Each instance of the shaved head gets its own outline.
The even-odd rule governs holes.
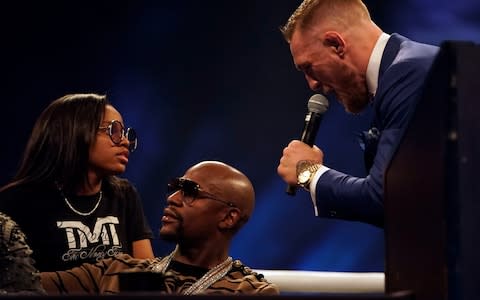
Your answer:
[[[224,199],[234,204],[242,212],[242,216],[248,220],[252,214],[255,204],[255,195],[253,186],[249,179],[241,172],[233,167],[218,161],[203,161],[193,166],[185,172],[184,177],[195,181],[204,189],[222,199]]]

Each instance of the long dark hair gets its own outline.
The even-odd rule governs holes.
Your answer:
[[[91,94],[68,94],[54,101],[41,113],[34,126],[23,155],[19,169],[11,182],[0,190],[13,186],[27,184],[59,184],[66,193],[73,193],[78,186],[88,183],[87,174],[90,147],[95,141],[97,132],[103,118],[106,105],[110,104],[105,95]]]

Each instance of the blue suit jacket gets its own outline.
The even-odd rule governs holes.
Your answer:
[[[372,129],[365,142],[366,157],[371,156],[371,164],[367,177],[363,178],[355,177],[330,169],[321,176],[316,185],[316,201],[320,217],[336,218],[366,222],[382,227],[384,223],[383,196],[384,173],[396,149],[411,118],[417,102],[420,98],[424,82],[439,48],[434,46],[414,42],[397,34],[392,34],[388,41],[381,60],[377,91],[372,103],[374,111],[374,119]]]

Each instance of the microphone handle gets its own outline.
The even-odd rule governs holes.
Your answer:
[[[297,186],[293,185],[288,185],[286,191],[287,194],[293,196],[296,194]]]
[[[322,115],[314,112],[309,112],[305,117],[305,123],[301,138],[301,141],[312,147],[314,143],[322,118]],[[296,194],[297,186],[295,185],[288,185],[286,191],[287,194],[293,196]]]

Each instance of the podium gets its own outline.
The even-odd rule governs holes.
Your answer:
[[[385,175],[385,233],[386,255],[385,286],[387,294],[399,290],[412,290],[417,300],[463,300],[480,298],[480,256],[478,252],[480,245],[480,181],[477,175],[480,171],[480,96],[478,90],[480,86],[480,46],[470,42],[447,41],[443,43],[427,79],[423,95]]]

